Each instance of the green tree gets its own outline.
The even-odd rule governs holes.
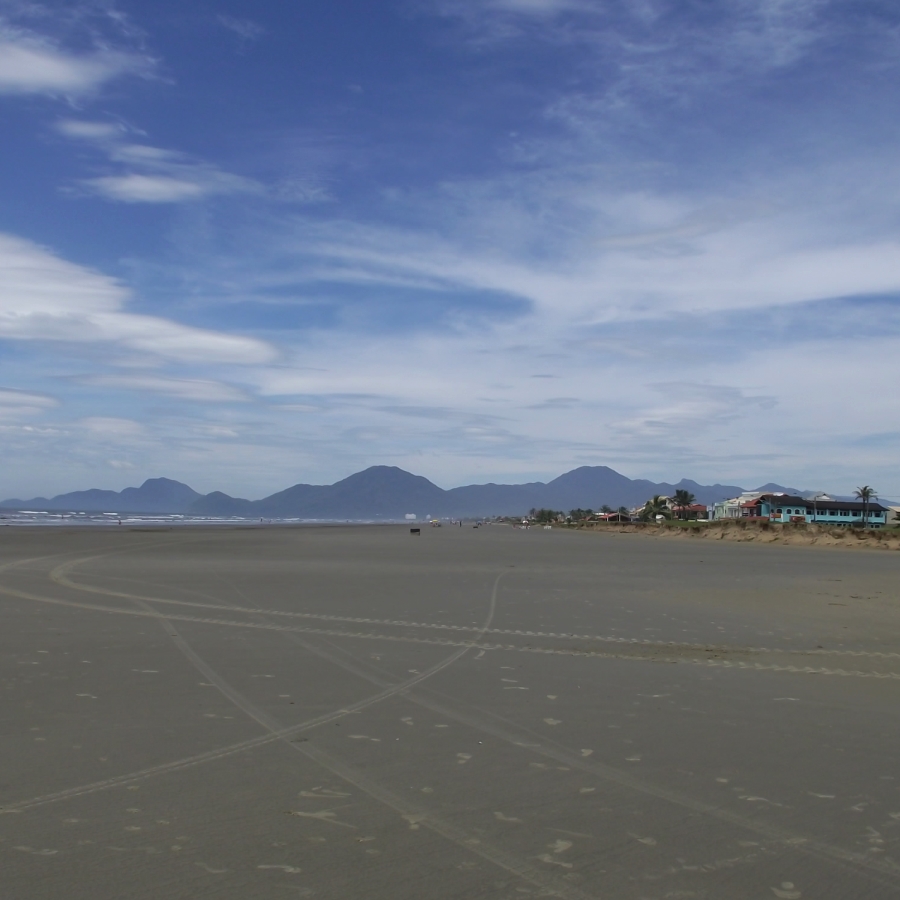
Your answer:
[[[657,516],[662,516],[665,518],[671,518],[671,512],[663,498],[659,495],[654,495],[651,499],[647,501],[641,511],[639,518],[643,521],[655,521]]]
[[[601,513],[606,514],[613,512],[612,508],[605,504],[601,506],[600,511]]]
[[[862,501],[863,505],[863,528],[867,527],[868,521],[868,513],[870,501],[877,496],[876,490],[867,485],[855,489],[854,496]]]
[[[695,494],[683,489],[676,490],[672,499],[679,519],[684,519],[688,514],[687,508],[696,502]]]
[[[630,516],[630,512],[627,507],[621,506],[615,511],[624,516]]]

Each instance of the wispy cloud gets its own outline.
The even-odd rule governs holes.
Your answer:
[[[100,142],[120,140],[129,130],[122,124],[106,122],[72,119],[62,119],[57,124],[57,128],[60,133],[71,138]]]
[[[152,59],[138,53],[102,47],[86,52],[76,52],[65,49],[56,41],[28,30],[11,26],[0,19],[0,94],[26,95],[31,94],[43,94],[67,97],[82,97],[96,92],[107,83],[127,75],[146,76],[152,73],[155,65]]]
[[[183,400],[205,403],[247,403],[251,398],[247,392],[228,384],[209,380],[163,377],[156,375],[116,375],[90,375],[77,378],[78,382],[85,385],[121,391],[137,391],[154,393]]]
[[[729,385],[700,384],[687,382],[673,382],[649,386],[664,397],[664,403],[642,411],[640,415],[615,423],[615,430],[621,434],[628,434],[637,439],[667,439],[691,436],[721,427],[724,423],[753,414],[761,417],[762,411],[773,409],[777,405],[774,396],[751,396],[740,388]]]
[[[688,6],[669,0],[610,0],[601,3],[588,0],[423,0],[420,9],[464,22],[470,27],[470,38],[478,43],[488,40],[536,39],[549,43],[574,45],[601,50],[615,62],[625,62],[642,77],[663,63],[669,71],[694,69],[699,74],[701,61],[717,63],[707,74],[716,77],[718,66],[743,67],[753,60],[769,69],[794,62],[814,42],[828,34],[839,10],[852,10],[851,3],[832,0],[738,0],[729,4]]]
[[[573,175],[570,181],[557,178],[545,184],[520,182],[521,195],[514,198],[488,194],[483,188],[461,186],[451,215],[435,219],[433,232],[339,221],[324,223],[296,219],[269,236],[260,249],[285,282],[293,277],[297,285],[330,282],[358,285],[405,286],[439,294],[460,290],[490,292],[527,302],[541,317],[563,325],[665,317],[676,314],[762,308],[847,296],[900,292],[900,236],[884,231],[874,236],[847,231],[842,223],[858,215],[854,195],[831,198],[819,186],[761,179],[755,186],[757,201],[747,205],[739,199],[644,191],[632,193]],[[846,172],[844,183],[864,183],[869,177],[864,171]],[[440,210],[440,196],[421,197],[420,203]],[[580,223],[577,234],[555,220]]]
[[[255,41],[261,38],[266,32],[265,27],[254,21],[225,14],[221,14],[217,16],[217,23],[232,32],[244,41],[249,42]]]
[[[217,171],[208,167],[177,165],[165,166],[171,174],[151,174],[133,173],[105,176],[84,180],[80,183],[92,192],[111,200],[129,203],[179,203],[217,194],[228,194],[255,190],[253,184],[247,179]]]
[[[67,137],[87,141],[105,154],[110,162],[118,166],[119,172],[81,180],[79,184],[83,189],[111,200],[129,203],[165,204],[192,201],[214,195],[261,192],[261,185],[250,179],[223,171],[214,165],[192,159],[185,154],[129,140],[129,129],[119,124],[85,120],[64,119],[58,123],[58,131]]]
[[[47,250],[21,238],[0,234],[0,338],[12,340],[107,344],[153,357],[188,362],[253,364],[273,360],[276,355],[272,347],[256,339],[187,326],[168,319],[127,312],[130,293],[121,283],[110,277],[66,261]]]
[[[129,442],[141,438],[145,435],[146,430],[142,424],[132,419],[104,416],[91,416],[82,420],[77,424],[83,429],[93,435],[113,441]]]
[[[58,400],[48,395],[0,387],[0,421],[6,421],[32,417],[58,406]]]

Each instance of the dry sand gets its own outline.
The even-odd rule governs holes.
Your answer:
[[[803,546],[835,547],[861,549],[900,550],[900,529],[861,529],[814,525],[786,525],[775,523],[738,520],[734,521],[719,521],[695,526],[663,525],[636,523],[622,525],[606,524],[579,526],[579,530],[589,530],[604,533],[623,533],[682,539],[749,542]]]

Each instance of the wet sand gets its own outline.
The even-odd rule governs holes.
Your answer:
[[[2,687],[0,766],[0,896],[12,898],[411,898],[724,898],[738,900],[900,897],[900,556],[878,552],[701,541],[648,541],[645,537],[491,527],[424,529],[382,527],[169,530],[8,528],[0,531],[0,639]]]

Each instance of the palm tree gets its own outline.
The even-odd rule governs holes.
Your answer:
[[[657,516],[662,516],[666,518],[671,518],[671,512],[665,502],[660,495],[654,495],[651,499],[646,502],[640,514],[641,520],[646,521],[655,520]]]
[[[863,528],[867,527],[868,519],[868,512],[870,501],[877,496],[877,492],[867,484],[855,490],[854,496],[862,501],[863,505]]]
[[[612,508],[605,504],[601,507],[600,512],[604,514],[608,514],[612,512],[613,512]]]
[[[630,516],[630,513],[627,507],[621,505],[616,511],[622,516]]]
[[[678,514],[679,519],[683,519],[687,512],[687,508],[695,503],[696,499],[695,494],[683,489],[679,489],[674,492],[673,502]]]

